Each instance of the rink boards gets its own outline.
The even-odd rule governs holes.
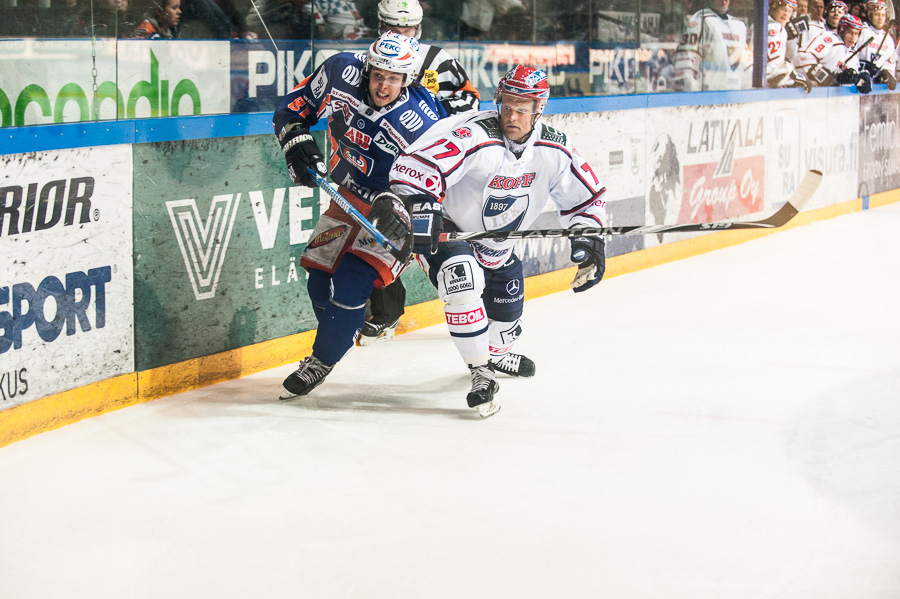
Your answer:
[[[196,129],[198,121],[184,118],[161,121],[116,121],[113,130],[135,127],[125,144],[92,131],[91,146],[0,155],[0,245],[5,265],[0,277],[0,445],[98,413],[274,367],[303,357],[310,347],[315,320],[305,292],[305,275],[297,262],[325,202],[317,191],[291,185],[275,138],[263,129],[192,139],[148,140],[147,128]],[[770,212],[786,201],[807,169],[818,169],[826,177],[798,224],[897,200],[900,186],[900,94],[875,93],[861,97],[843,90],[818,90],[810,97],[789,89],[738,103],[677,105],[697,98],[685,95],[655,96],[653,102],[630,97],[632,108],[586,112],[563,112],[572,101],[552,101],[546,123],[567,133],[607,188],[610,226],[722,220]],[[752,239],[757,233],[728,233],[611,238],[608,247],[610,276]],[[518,248],[526,267],[528,297],[565,289],[571,274],[566,240],[533,240]],[[401,330],[440,323],[441,312],[434,292],[418,268],[405,271],[409,308]],[[550,206],[536,226],[557,226]],[[28,128],[35,135],[59,133],[53,129]]]

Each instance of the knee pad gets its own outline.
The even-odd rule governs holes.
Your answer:
[[[484,272],[472,255],[453,255],[441,265],[440,269],[435,275],[436,283],[439,295],[444,302],[450,305],[469,304],[480,301],[485,288],[485,277]]]
[[[491,321],[489,325],[489,342],[491,357],[497,357],[502,356],[509,352],[514,344],[521,334],[523,329],[521,318],[512,322],[504,321]]]
[[[313,268],[308,270],[307,291],[311,303],[318,317],[331,298],[332,293],[331,282],[331,274],[322,270]]]
[[[521,317],[524,308],[523,269],[522,263],[517,256],[513,255],[505,265],[497,269],[484,271],[485,284],[484,301],[488,316],[491,320],[502,321],[511,323],[516,321]]]

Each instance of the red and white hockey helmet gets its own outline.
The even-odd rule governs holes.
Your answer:
[[[866,11],[867,15],[871,15],[873,12],[882,11],[887,11],[887,4],[882,0],[868,0],[866,3]]]
[[[419,44],[414,38],[410,38],[391,32],[385,32],[369,46],[366,68],[366,75],[372,67],[406,75],[403,85],[407,86],[418,78],[416,69],[418,61]]]
[[[501,78],[494,95],[494,103],[499,107],[502,102],[502,95],[509,95],[522,98],[534,99],[535,103],[535,112],[538,117],[543,112],[550,95],[549,81],[545,72],[537,68],[516,65]]]
[[[791,9],[795,11],[798,5],[796,0],[777,0],[771,4],[774,5],[783,4]]]
[[[845,29],[852,29],[860,32],[865,26],[863,22],[857,17],[851,14],[845,14],[841,19],[838,26],[838,30],[839,32]]]
[[[837,11],[843,14],[847,14],[849,11],[849,7],[846,3],[841,0],[832,0],[826,4],[825,11],[827,13]]]

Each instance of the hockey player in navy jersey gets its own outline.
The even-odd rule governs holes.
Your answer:
[[[299,185],[316,186],[307,169],[326,175],[325,160],[308,128],[327,117],[330,151],[330,174],[344,197],[396,246],[409,252],[410,217],[403,203],[389,190],[388,175],[393,160],[447,112],[431,92],[416,85],[417,41],[394,33],[384,33],[370,47],[367,54],[345,52],[332,56],[283,99],[274,116],[274,130],[283,149],[292,181]],[[302,255],[301,265],[309,271],[307,289],[319,324],[311,355],[304,359],[297,370],[284,380],[283,400],[306,394],[322,382],[352,345],[364,322],[366,301],[374,286],[389,285],[402,271],[407,261],[394,258],[334,203],[321,216]]]
[[[435,45],[421,44],[417,69],[419,83],[434,93],[450,115],[478,108],[480,97],[461,64],[445,50]],[[359,337],[359,345],[365,345],[392,338],[404,312],[406,292],[401,280],[397,279],[394,283],[383,289],[374,289],[370,299],[371,318],[366,322]],[[380,32],[392,31],[404,36],[420,38],[422,33],[423,8],[417,0],[381,0],[377,7]]]
[[[518,65],[501,78],[493,99],[499,110],[464,113],[442,121],[406,149],[390,170],[391,188],[410,205],[414,234],[413,246],[443,302],[450,335],[471,373],[472,385],[466,402],[486,418],[500,409],[494,396],[499,388],[494,372],[523,377],[535,375],[535,362],[511,350],[523,327],[521,319],[524,303],[522,263],[515,254],[513,240],[499,240],[438,242],[441,231],[511,231],[528,229],[550,199],[564,227],[580,226],[599,227],[605,224],[606,189],[586,161],[580,157],[565,134],[539,122],[549,96],[549,84],[544,71]],[[580,265],[572,285],[577,293],[598,284],[605,271],[605,249],[603,237],[577,237],[571,242],[571,259]]]

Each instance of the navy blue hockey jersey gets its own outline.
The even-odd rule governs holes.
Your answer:
[[[363,76],[366,54],[343,52],[330,57],[311,75],[284,97],[274,115],[274,129],[279,132],[288,122],[302,120],[309,128],[323,118],[327,118],[330,143],[329,169],[333,180],[356,194],[365,201],[370,201],[375,193],[390,190],[388,174],[395,159],[416,139],[440,119],[448,115],[445,108],[432,93],[423,87],[415,85],[405,88],[395,103],[380,109],[371,107],[365,102],[368,95],[368,80]]]

